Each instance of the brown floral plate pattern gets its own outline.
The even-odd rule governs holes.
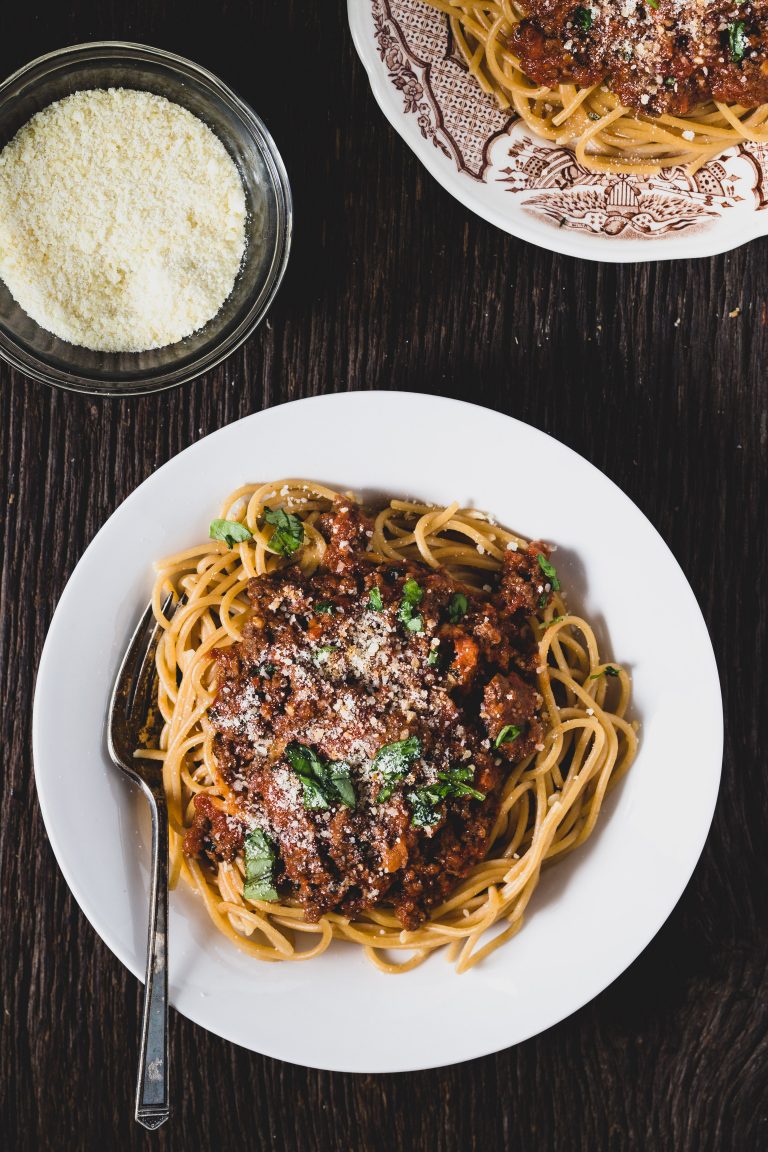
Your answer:
[[[551,250],[588,259],[622,262],[706,256],[730,249],[768,232],[768,146],[749,143],[731,148],[691,177],[682,167],[671,168],[652,178],[590,172],[576,162],[572,151],[535,137],[519,118],[501,111],[472,78],[452,40],[446,17],[417,0],[348,0],[349,20],[356,48],[367,70],[374,95],[387,118],[443,187],[472,211],[506,231]]]

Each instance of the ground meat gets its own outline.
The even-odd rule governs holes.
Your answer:
[[[210,796],[205,793],[199,793],[193,801],[195,811],[192,823],[184,838],[184,850],[187,855],[194,856],[206,855],[213,859],[231,861],[242,851],[244,839],[244,827],[241,820],[229,815],[217,808]]]
[[[497,601],[506,613],[514,616],[520,613],[530,616],[539,610],[548,599],[551,588],[541,567],[539,556],[548,561],[549,550],[542,542],[534,541],[525,550],[509,551],[505,553]]]
[[[481,714],[493,741],[509,727],[519,729],[519,734],[512,739],[501,742],[499,746],[506,754],[513,754],[515,761],[533,752],[542,740],[543,728],[536,714],[538,693],[515,672],[511,671],[506,675],[497,674],[485,685]]]
[[[298,899],[309,922],[332,910],[351,916],[383,901],[392,904],[404,927],[414,929],[486,853],[508,767],[527,754],[542,737],[535,675],[536,649],[527,616],[549,598],[539,560],[544,546],[506,555],[503,574],[494,591],[479,594],[454,582],[447,574],[418,564],[376,563],[366,552],[372,525],[355,505],[343,502],[316,522],[328,546],[321,566],[308,578],[295,565],[249,583],[252,614],[239,644],[218,651],[218,691],[209,713],[218,765],[237,806],[241,838],[258,827],[276,847],[276,878],[282,897]],[[343,803],[324,775],[325,807],[307,807],[306,787],[292,757],[297,746],[316,758],[324,773],[341,764],[354,790],[355,807]],[[230,855],[232,842],[207,796],[201,798],[184,848],[189,854]],[[418,749],[391,781],[374,761],[382,746],[415,739]],[[492,742],[505,722],[520,726],[521,736],[495,749]],[[445,795],[445,782],[459,780],[480,794],[480,799],[453,785]],[[428,815],[416,823],[420,796]]]
[[[568,0],[524,0],[525,19],[515,27],[509,41],[510,50],[519,58],[523,72],[538,84],[552,87],[564,82],[585,86],[602,83],[632,110],[655,115],[662,113],[685,114],[713,99],[751,107],[768,102],[768,1],[760,0],[746,4],[720,0],[606,0],[576,5]]]

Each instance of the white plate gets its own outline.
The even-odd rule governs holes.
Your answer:
[[[83,911],[107,945],[136,976],[143,976],[148,878],[147,824],[143,803],[106,759],[104,723],[111,683],[133,626],[150,595],[153,559],[203,539],[222,497],[243,482],[299,474],[344,487],[477,505],[523,534],[558,543],[558,569],[572,605],[596,623],[608,655],[632,670],[635,713],[642,723],[640,755],[606,806],[594,836],[582,850],[545,872],[521,934],[461,978],[439,955],[411,974],[389,977],[374,969],[355,946],[340,943],[309,963],[264,964],[242,954],[212,928],[198,897],[182,888],[171,899],[170,983],[172,1004],[192,1021],[247,1048],[296,1063],[332,1070],[377,1072],[409,1070],[457,1062],[510,1046],[558,1022],[607,987],[645,947],[676,905],[702,849],[716,800],[722,754],[722,712],[717,671],[705,624],[684,575],[656,531],[622,492],[586,461],[544,434],[501,414],[451,400],[404,393],[359,392],[302,400],[250,416],[195,443],[147,479],[110,518],[82,557],[57,607],[41,660],[35,698],[33,733],[36,782],[45,824],[62,871]]]
[[[348,0],[349,23],[358,53],[367,70],[373,93],[386,117],[438,182],[466,207],[507,232],[555,252],[607,262],[631,262],[708,256],[731,249],[768,232],[768,146],[750,143],[734,147],[690,177],[682,168],[667,169],[662,176],[647,178],[589,172],[575,162],[571,151],[532,135],[523,123],[500,111],[494,99],[481,92],[452,43],[446,16],[416,0]]]

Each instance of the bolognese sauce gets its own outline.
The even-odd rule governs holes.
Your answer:
[[[719,0],[598,0],[594,3],[573,4],[567,0],[525,0],[525,16],[509,36],[509,48],[519,60],[521,69],[536,83],[548,87],[569,83],[586,87],[602,83],[629,108],[638,113],[684,115],[712,100],[749,107],[768,102],[768,4],[763,0],[745,4]]]
[[[469,588],[442,571],[412,561],[378,562],[369,552],[372,522],[357,506],[341,501],[315,522],[327,546],[320,566],[309,576],[293,565],[249,581],[250,615],[239,642],[217,651],[217,694],[208,714],[214,734],[215,761],[233,803],[225,813],[204,793],[195,797],[195,816],[185,838],[185,853],[215,861],[233,859],[255,833],[272,858],[275,895],[300,903],[310,923],[331,911],[350,917],[381,902],[391,904],[404,928],[415,929],[487,852],[509,767],[542,747],[543,733],[536,673],[537,649],[528,618],[549,602],[548,551],[542,543],[506,552],[502,570],[481,592]]]

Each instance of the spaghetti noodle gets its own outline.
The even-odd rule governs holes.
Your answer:
[[[601,2],[581,7],[534,0],[519,5],[513,0],[423,0],[448,17],[454,39],[473,77],[505,109],[513,109],[536,135],[573,149],[577,161],[589,170],[653,175],[663,168],[682,165],[691,173],[726,149],[743,141],[768,142],[768,69],[765,31],[755,14],[751,20],[740,10],[752,5],[730,6],[735,16],[682,4],[679,0],[647,0],[647,4]],[[711,98],[712,92],[740,97],[731,99]],[[540,11],[540,25],[527,17]],[[694,18],[699,20],[697,35],[691,32]],[[705,42],[709,55],[697,55]],[[621,88],[624,100],[610,88]],[[760,94],[751,102],[750,93]]]
[[[238,643],[252,611],[247,595],[248,583],[293,563],[307,577],[319,567],[328,544],[318,529],[319,518],[342,499],[337,492],[313,482],[286,480],[279,483],[241,486],[224,501],[222,521],[242,525],[241,540],[208,541],[160,561],[153,593],[154,612],[164,631],[157,651],[158,705],[164,722],[158,748],[137,753],[161,760],[170,821],[172,886],[182,877],[197,889],[215,926],[242,949],[263,960],[306,960],[324,951],[334,939],[356,942],[383,972],[407,972],[440,948],[462,973],[519,931],[544,864],[574,850],[591,835],[606,793],[629,768],[638,746],[635,728],[626,718],[631,686],[626,671],[603,662],[592,629],[581,617],[569,614],[558,591],[547,596],[547,606],[530,617],[545,735],[538,748],[510,767],[489,841],[489,851],[414,931],[404,930],[392,907],[382,902],[353,917],[330,911],[311,924],[296,901],[249,899],[244,893],[247,866],[241,853],[214,866],[184,853],[183,842],[193,819],[195,798],[204,794],[221,813],[235,811],[236,800],[217,763],[210,715],[219,688],[214,652]],[[475,510],[393,500],[376,515],[368,547],[372,563],[416,562],[447,574],[481,596],[501,571],[506,550],[526,549],[528,543]],[[274,521],[286,509],[303,525],[303,545],[289,560],[276,554],[267,515]],[[170,618],[162,613],[167,594],[182,598]]]

